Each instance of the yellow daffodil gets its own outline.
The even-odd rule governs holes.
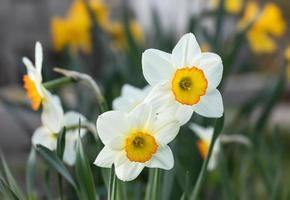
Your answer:
[[[290,47],[287,47],[285,51],[285,58],[287,67],[286,65],[286,71],[287,79],[290,80]]]
[[[144,167],[166,169],[168,170],[172,168],[174,164],[174,160],[172,152],[168,144],[170,142],[175,138],[178,133],[180,125],[177,120],[176,120],[169,115],[165,118],[161,118],[153,112],[151,104],[141,104],[129,113],[118,111],[111,111],[103,113],[97,120],[97,129],[101,140],[105,145],[97,157],[94,163],[97,166],[109,168],[114,164],[116,174],[119,179],[125,181],[129,181],[135,179],[140,174]]]
[[[236,14],[240,12],[242,8],[244,0],[224,0],[224,7],[225,11],[231,14]],[[217,9],[219,5],[221,0],[211,0],[211,4],[214,9]]]
[[[154,49],[150,49],[145,51],[142,56],[142,65],[144,77],[153,88],[149,95],[155,100],[164,99],[163,103],[167,106],[171,105],[179,107],[185,112],[189,113],[194,111],[199,114],[206,117],[221,117],[224,112],[222,98],[220,92],[216,89],[221,80],[223,71],[223,65],[221,59],[217,54],[205,52],[202,52],[197,42],[195,37],[192,33],[188,33],[181,38],[174,48],[171,54]]]
[[[247,4],[244,16],[239,23],[239,28],[242,29],[246,27],[250,23],[254,20],[252,27],[248,30],[247,34],[247,38],[249,42],[251,49],[256,53],[271,53],[277,49],[277,45],[273,38],[281,37],[285,33],[286,29],[286,25],[284,20],[280,8],[276,4],[272,3],[267,3],[261,11],[259,6],[256,2],[252,2],[252,1]],[[255,18],[257,18],[255,22]]]

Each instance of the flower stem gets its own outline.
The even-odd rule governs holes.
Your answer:
[[[108,188],[108,200],[116,200],[117,198],[117,181],[118,183],[115,173],[113,165],[110,171],[109,187]]]
[[[43,83],[43,85],[46,89],[50,90],[60,87],[64,85],[70,84],[71,83],[75,81],[70,77],[61,77],[63,78],[54,79],[54,80]]]
[[[159,200],[160,198],[161,189],[160,188],[160,184],[161,178],[160,173],[160,169],[157,168],[155,169],[150,170],[149,175],[149,179],[146,192],[145,200]]]

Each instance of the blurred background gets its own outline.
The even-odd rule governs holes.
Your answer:
[[[253,145],[247,149],[229,145],[225,147],[223,168],[209,175],[203,197],[211,199],[217,195],[216,199],[225,199],[225,194],[230,190],[237,199],[268,199],[270,193],[274,199],[289,199],[290,164],[288,155],[290,142],[290,89],[289,85],[290,75],[290,0],[165,0],[160,1],[152,0],[36,0],[0,0],[0,129],[0,147],[18,180],[23,182],[24,168],[31,145],[31,137],[34,131],[40,124],[40,113],[33,111],[23,89],[22,77],[27,72],[21,57],[26,56],[34,61],[34,46],[36,41],[40,41],[44,48],[44,57],[43,72],[44,82],[61,77],[52,69],[56,67],[79,71],[91,75],[104,92],[110,106],[113,99],[119,95],[121,87],[125,82],[141,88],[147,84],[142,75],[141,62],[142,51],[152,47],[169,53],[181,36],[189,31],[194,33],[203,51],[211,51],[221,55],[224,65],[224,78],[220,87],[224,100],[226,121],[224,134],[240,134],[250,138]],[[99,112],[95,105],[95,101],[90,91],[82,86],[72,84],[53,91],[61,96],[65,109],[77,110],[86,116],[94,124]],[[199,157],[195,147],[194,139],[188,143],[189,134],[192,139],[195,135],[185,128],[184,135],[178,139],[188,146],[186,152],[181,151],[180,163],[185,168],[200,168],[194,164],[196,159],[188,162],[188,158]],[[192,121],[196,121],[206,126],[208,122],[194,115]],[[220,185],[230,185],[229,189]],[[223,182],[226,175],[228,183]],[[192,181],[197,178],[193,174]],[[92,159],[97,155],[91,155]]]

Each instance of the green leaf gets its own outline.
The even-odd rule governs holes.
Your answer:
[[[77,141],[76,150],[77,154],[76,156],[76,160],[75,171],[77,180],[79,184],[80,192],[82,199],[93,200],[99,199],[96,193],[95,188],[93,177],[89,163],[84,151],[80,137],[79,137]]]
[[[35,178],[36,168],[36,152],[34,148],[31,148],[31,149],[26,166],[26,186],[28,195],[28,199],[34,199],[33,188]]]
[[[24,195],[22,191],[20,189],[17,183],[10,170],[8,165],[5,160],[4,156],[1,153],[1,158],[3,169],[4,174],[5,176],[10,189],[11,189],[16,196],[20,199],[24,199]]]
[[[145,200],[159,200],[160,198],[161,189],[160,188],[160,169],[156,168],[157,169],[151,169],[149,172],[149,180],[148,182],[145,196]]]
[[[58,135],[57,143],[57,147],[56,151],[58,156],[61,160],[63,159],[63,155],[65,147],[66,130],[66,127],[64,127],[60,133]]]
[[[0,195],[1,193],[0,198],[3,195],[5,198],[6,199],[23,200],[18,197],[18,196],[3,178],[0,178]]]
[[[57,171],[60,174],[76,189],[77,189],[76,183],[62,162],[57,156],[54,152],[51,151],[47,148],[41,145],[37,145],[36,148],[36,149],[38,153],[50,167]]]
[[[214,144],[217,138],[222,130],[224,122],[224,116],[218,119],[217,119],[214,131],[214,133],[210,146],[206,160],[204,161],[200,172],[196,183],[192,191],[190,196],[190,200],[196,200],[197,198],[206,173],[208,164],[210,159]]]

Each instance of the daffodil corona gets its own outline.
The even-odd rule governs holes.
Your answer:
[[[153,49],[146,50],[143,54],[142,59],[143,75],[150,85],[154,87],[149,95],[153,100],[164,99],[163,103],[167,105],[172,104],[185,110],[189,110],[194,111],[203,116],[208,117],[221,117],[223,114],[223,106],[221,94],[219,92],[216,88],[219,84],[222,77],[223,67],[221,59],[217,54],[211,53],[202,53],[193,33],[189,33],[184,35],[173,49],[172,54]]]
[[[161,118],[153,112],[151,104],[140,104],[129,113],[118,111],[111,111],[103,113],[97,120],[97,129],[101,140],[105,146],[97,157],[94,163],[97,166],[110,168],[114,164],[117,177],[124,181],[129,181],[135,179],[140,174],[144,167],[171,169],[174,162],[172,152],[167,144],[173,140],[178,133],[180,125],[178,121],[170,116],[166,118]]]

